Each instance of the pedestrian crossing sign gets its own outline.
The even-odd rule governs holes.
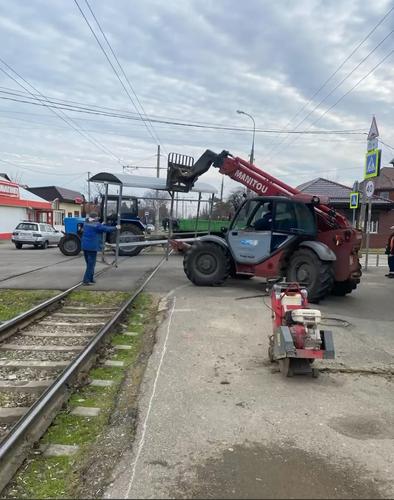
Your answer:
[[[357,192],[351,192],[350,195],[350,203],[349,205],[351,209],[357,209],[359,204],[359,193]]]
[[[378,176],[380,171],[381,155],[381,149],[374,149],[367,152],[366,156],[365,165],[365,170],[364,179],[367,179]]]

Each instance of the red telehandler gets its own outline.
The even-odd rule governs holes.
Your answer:
[[[194,284],[201,286],[220,285],[230,276],[247,279],[254,276],[272,279],[283,277],[289,282],[297,282],[307,289],[310,302],[317,302],[328,294],[345,295],[355,289],[361,278],[361,267],[358,256],[362,237],[361,232],[353,228],[345,217],[326,205],[319,197],[304,194],[289,186],[250,163],[225,151],[218,154],[208,150],[195,162],[190,156],[171,153],[168,160],[167,190],[186,192],[190,190],[196,180],[213,165],[222,173],[241,183],[256,194],[256,198],[246,199],[236,214],[223,238],[212,235],[203,236],[186,251],[184,258],[184,269],[187,276]]]

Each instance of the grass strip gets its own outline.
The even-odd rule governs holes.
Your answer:
[[[86,479],[83,472],[87,458],[104,433],[116,406],[117,398],[120,386],[129,369],[137,359],[142,343],[144,328],[152,325],[156,320],[156,306],[149,295],[141,294],[133,305],[131,312],[123,323],[131,330],[136,331],[132,326],[136,321],[144,323],[138,336],[129,337],[121,334],[115,334],[111,337],[109,347],[119,344],[130,345],[132,349],[119,352],[110,350],[110,358],[124,361],[124,367],[118,368],[99,366],[90,370],[88,378],[93,379],[113,380],[114,384],[109,387],[99,387],[88,385],[75,391],[70,397],[66,407],[59,413],[41,440],[40,444],[55,444],[76,445],[80,447],[77,454],[69,457],[45,457],[40,454],[31,453],[28,459],[16,475],[13,481],[3,493],[2,498],[78,498],[78,493],[80,486]],[[72,415],[70,411],[77,406],[96,407],[102,409],[97,417],[83,417]],[[97,292],[75,292],[78,297],[78,301],[83,299],[84,303],[104,304],[108,306],[108,302],[103,302],[97,297],[85,296]],[[73,293],[72,301],[77,300]]]

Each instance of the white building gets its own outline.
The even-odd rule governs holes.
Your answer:
[[[4,174],[0,174],[0,239],[10,239],[15,228],[20,221],[25,220],[40,222],[46,222],[51,225],[53,221],[53,213],[51,203],[28,191],[17,184],[10,181],[8,177]]]

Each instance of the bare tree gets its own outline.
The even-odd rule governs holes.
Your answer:
[[[241,187],[233,190],[229,196],[228,195],[227,201],[230,205],[234,213],[236,212],[243,202],[245,198],[245,191],[243,187]]]
[[[156,210],[159,209],[159,219],[161,220],[164,218],[169,216],[168,205],[169,207],[169,196],[167,192],[163,192],[154,190],[150,190],[145,192],[143,197],[139,199],[139,213],[141,217],[145,217],[145,212],[149,212],[149,219],[153,221],[155,220]]]

